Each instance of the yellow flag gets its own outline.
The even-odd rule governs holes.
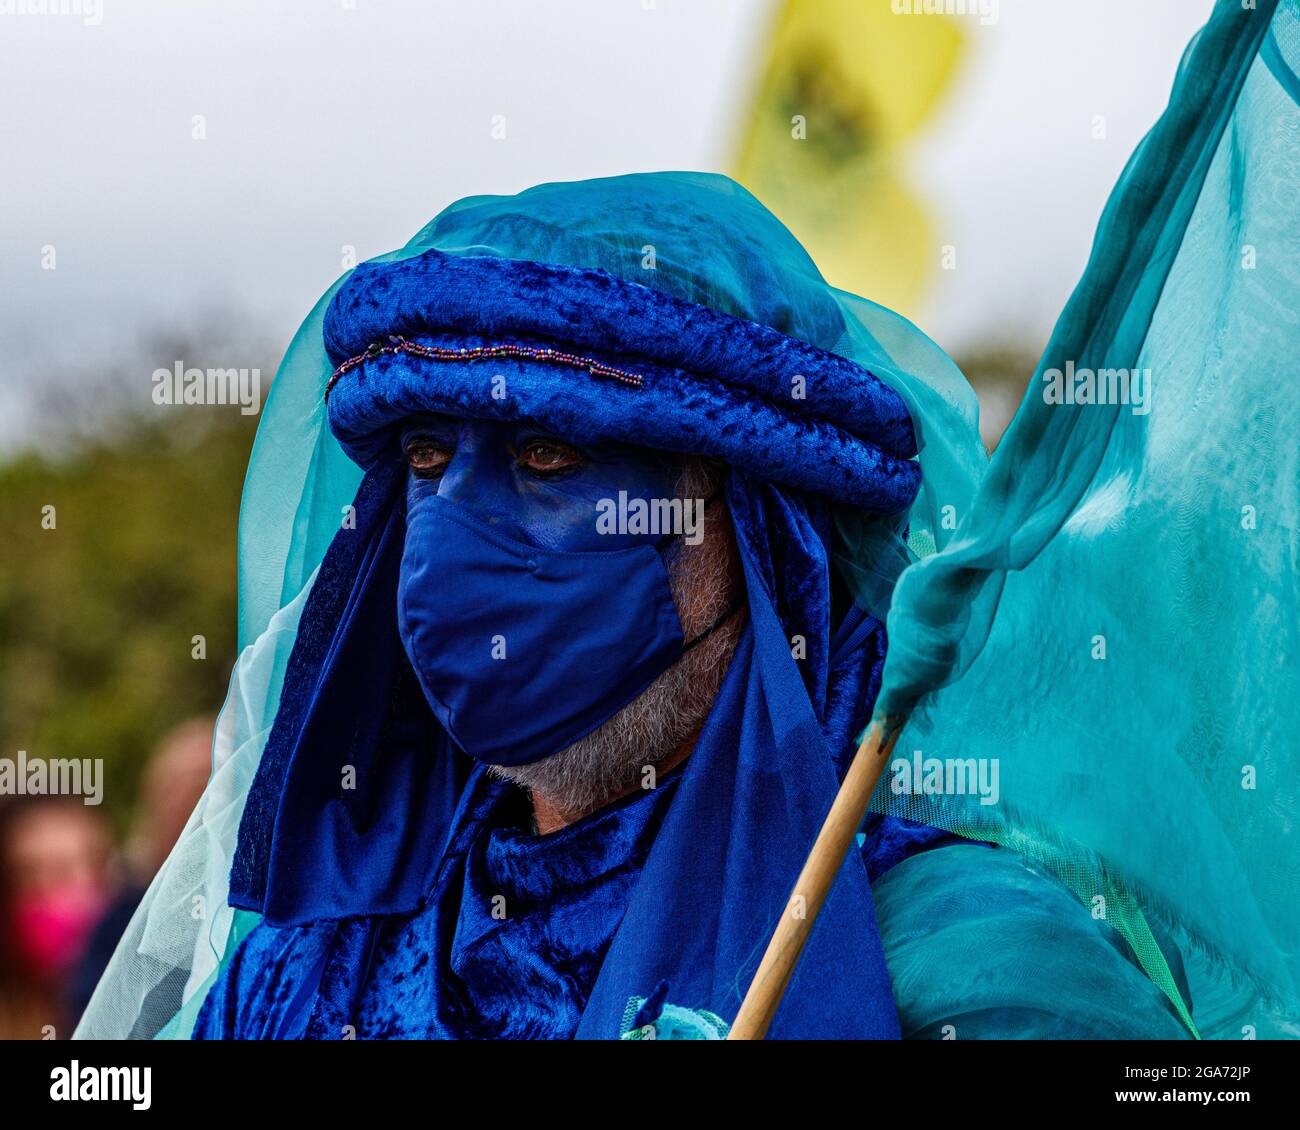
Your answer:
[[[752,107],[744,127],[734,175],[789,225],[833,285],[862,294],[905,314],[914,314],[940,255],[925,205],[898,175],[899,152],[932,111],[954,72],[965,41],[954,18],[937,14],[911,14],[911,4],[895,5],[889,0],[782,0],[769,36],[766,60]]]

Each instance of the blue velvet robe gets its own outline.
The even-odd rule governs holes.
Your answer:
[[[446,1038],[563,1039],[573,1036],[629,897],[683,774],[680,768],[660,780],[656,788],[636,793],[558,832],[543,836],[531,831],[531,808],[523,790],[475,770],[434,890],[415,914],[377,919],[356,919],[280,928],[261,923],[244,939],[206,1000],[194,1034],[197,1038],[432,1039]],[[861,849],[869,874],[879,877],[904,858],[954,838],[924,826],[873,817]]]
[[[201,1010],[194,1036],[205,1039],[572,1038],[633,887],[681,779],[681,771],[551,836],[533,834],[523,792],[480,771],[470,784],[462,822],[440,872],[438,888],[415,914],[379,920],[359,919],[277,928],[262,922],[242,941]],[[966,843],[923,826],[872,816],[859,848],[877,899],[880,926],[905,1038],[1186,1038],[1186,1031],[1111,928],[1090,918],[1067,889],[1005,850]],[[945,943],[949,959],[941,971],[933,964],[935,942]]]

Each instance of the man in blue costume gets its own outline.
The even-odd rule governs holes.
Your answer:
[[[515,197],[476,197],[448,208],[402,252],[358,267],[332,294],[307,346],[328,352],[325,405],[332,435],[365,474],[307,594],[273,724],[242,814],[229,902],[261,918],[227,953],[193,1028],[199,1038],[717,1038],[725,1033],[876,700],[885,653],[887,596],[915,541],[926,457],[917,458],[923,397],[884,377],[937,350],[898,318],[855,321],[788,232],[745,191],[719,176],[663,174],[538,187]],[[1008,851],[874,814],[841,870],[770,1032],[775,1038],[1180,1037],[1188,1031],[1115,932],[1054,880]]]

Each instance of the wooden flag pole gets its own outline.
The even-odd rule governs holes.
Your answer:
[[[879,778],[902,727],[888,720],[871,723],[802,869],[729,1034],[731,1040],[763,1040],[794,971],[817,916],[850,846],[854,842]]]

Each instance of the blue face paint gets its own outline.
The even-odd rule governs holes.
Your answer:
[[[428,418],[411,425],[401,439],[411,465],[407,496],[407,528],[398,591],[400,635],[431,709],[459,747],[479,760],[500,765],[520,765],[546,757],[599,727],[681,657],[685,646],[663,556],[677,531],[628,532],[599,521],[603,505],[616,498],[673,498],[681,466],[652,452],[634,448],[576,449],[525,423]]]
[[[680,460],[649,449],[614,443],[573,447],[532,423],[466,419],[433,415],[414,418],[402,432],[402,448],[414,457],[413,448],[420,447],[437,467],[424,479],[414,468],[408,482],[408,507],[414,507],[431,494],[457,502],[487,522],[541,548],[574,551],[606,551],[654,542],[655,534],[601,533],[597,521],[600,504],[624,491],[633,498],[673,498],[682,470]]]

